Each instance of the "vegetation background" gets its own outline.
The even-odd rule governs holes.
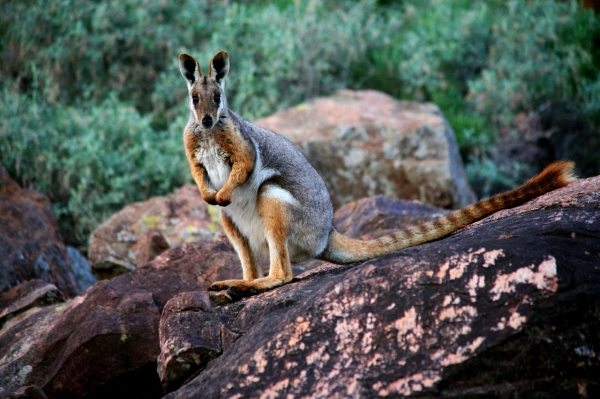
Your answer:
[[[186,88],[177,68],[177,55],[184,50],[207,62],[216,51],[227,48],[233,61],[228,85],[230,107],[250,121],[317,96],[328,95],[341,88],[381,90],[401,99],[437,102],[455,131],[472,185],[481,197],[515,185],[547,158],[573,158],[578,162],[580,176],[600,174],[600,18],[577,1],[529,0],[422,0],[418,1],[268,0],[84,0],[3,0],[0,5],[0,162],[21,185],[38,189],[51,198],[66,243],[85,249],[88,234],[100,223],[126,204],[169,192],[190,181],[180,136],[188,115],[185,104]],[[518,121],[537,121],[536,145],[550,147],[548,155],[539,159],[514,156],[522,139]]]

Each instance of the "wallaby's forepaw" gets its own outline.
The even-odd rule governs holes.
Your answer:
[[[222,190],[217,193],[215,198],[218,205],[223,207],[228,206],[231,202],[231,193],[227,193]]]
[[[206,191],[201,191],[201,195],[204,201],[211,205],[218,205],[218,203],[216,199],[217,193],[215,190],[204,190]]]

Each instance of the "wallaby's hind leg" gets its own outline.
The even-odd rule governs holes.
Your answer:
[[[226,214],[222,209],[221,211],[221,217],[224,229],[228,238],[234,247],[241,261],[243,272],[243,279],[247,281],[252,281],[263,276],[262,270],[250,248],[247,238],[243,236],[230,218]]]
[[[262,284],[267,288],[272,288],[276,286],[284,284],[292,280],[293,276],[287,243],[288,239],[289,223],[288,212],[287,208],[288,204],[283,200],[275,195],[271,195],[274,190],[267,189],[260,192],[258,203],[258,211],[269,249],[270,267],[268,277],[257,280],[263,280]]]
[[[253,281],[264,276],[260,267],[260,266],[252,252],[247,240],[241,233],[230,218],[226,214],[223,210],[220,211],[224,229],[229,240],[233,246],[240,259],[243,272],[243,280],[237,279],[218,281],[211,284],[208,288],[209,291],[216,291],[226,289],[231,287],[243,285],[248,282]]]
[[[269,195],[269,190],[263,190],[259,195],[257,206],[258,213],[261,220],[262,227],[269,247],[270,267],[268,276],[249,281],[245,280],[229,280],[213,283],[208,289],[212,291],[217,290],[230,289],[234,295],[239,297],[254,294],[265,291],[284,284],[292,280],[293,276],[287,247],[288,223],[288,216],[286,206],[286,202],[280,198]]]

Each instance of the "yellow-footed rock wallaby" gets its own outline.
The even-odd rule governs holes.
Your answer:
[[[210,204],[220,206],[224,230],[240,258],[243,270],[243,279],[218,281],[210,285],[209,290],[229,289],[238,296],[254,294],[288,283],[293,277],[291,264],[310,258],[317,258],[339,264],[363,261],[440,238],[497,211],[522,204],[552,190],[565,186],[573,179],[573,163],[564,161],[551,164],[535,177],[516,189],[480,201],[442,218],[398,231],[390,235],[367,241],[352,239],[336,231],[332,224],[333,210],[324,181],[296,147],[280,135],[253,125],[228,108],[224,82],[230,67],[228,52],[220,51],[211,59],[207,75],[203,75],[198,60],[187,54],[180,54],[179,59],[180,70],[188,84],[190,117],[184,131],[185,149],[192,175],[199,188],[202,198]],[[270,259],[269,274],[265,278],[257,260],[262,254]]]

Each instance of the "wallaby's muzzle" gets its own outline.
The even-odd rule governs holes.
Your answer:
[[[214,119],[209,115],[205,115],[202,119],[201,123],[204,128],[209,129],[213,127]]]

